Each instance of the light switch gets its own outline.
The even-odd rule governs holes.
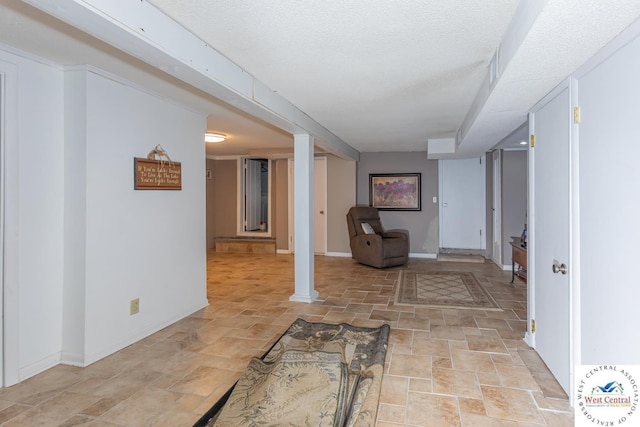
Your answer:
[[[433,201],[433,203],[437,203],[437,197],[434,196],[432,199]]]

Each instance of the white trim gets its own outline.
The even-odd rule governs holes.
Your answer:
[[[410,253],[408,254],[409,258],[429,259],[437,259],[437,254],[429,253]]]
[[[345,159],[359,160],[359,152],[255,77],[193,34],[149,2],[117,2],[101,0],[86,1],[68,0],[24,0],[29,4],[149,64],[154,64],[157,68],[214,97],[231,104],[243,111],[289,133],[303,131],[318,138],[318,146]]]
[[[524,342],[529,346],[533,348],[535,347],[535,342],[534,335],[532,334],[527,330],[523,339]]]
[[[3,266],[2,288],[3,340],[2,344],[3,358],[3,366],[0,367],[3,371],[2,386],[16,385],[20,380],[19,323],[19,298],[20,294],[19,259],[19,239],[18,235],[19,215],[18,189],[19,175],[18,171],[19,157],[19,135],[18,131],[19,101],[18,68],[16,64],[0,60],[0,73],[4,74],[3,89],[4,103],[2,111],[3,117],[3,138],[1,164],[3,200],[4,205],[2,222],[3,234],[2,248]]]
[[[242,203],[244,199],[244,159],[254,159],[254,157],[248,156],[242,156],[237,158],[237,211],[236,215],[237,219],[237,226],[236,235],[244,237],[254,237],[273,238],[272,200],[273,196],[272,177],[273,161],[270,159],[266,159],[268,162],[268,207],[267,232],[252,232],[244,231],[244,224],[245,214],[244,207]]]
[[[576,394],[574,377],[575,377],[575,366],[581,364],[581,326],[580,259],[580,189],[579,184],[580,180],[579,169],[579,125],[570,119],[570,163],[569,192],[571,199],[569,203],[570,226],[569,231],[569,260],[571,268],[569,276],[569,299],[570,303],[569,312],[571,337],[572,341],[570,347],[569,388],[569,401],[573,403]],[[570,103],[571,111],[579,104],[579,88],[578,81],[573,77],[569,78]]]
[[[207,159],[216,160],[238,160],[245,156],[242,155],[207,155],[205,156]]]
[[[57,351],[57,353],[47,356],[37,361],[26,366],[20,368],[20,380],[23,381],[27,379],[45,371],[51,368],[60,364],[61,358],[61,353]]]
[[[198,114],[206,115],[207,111],[204,109],[198,109],[184,103],[182,103],[173,98],[164,95],[160,92],[157,92],[139,84],[121,77],[118,75],[92,65],[71,65],[62,67],[63,72],[83,71],[103,78],[151,96],[168,103]],[[203,133],[203,142],[204,140],[204,131]]]
[[[504,265],[504,263],[501,267],[503,271],[511,271],[513,270],[513,266],[511,265]]]
[[[294,164],[293,159],[288,159],[287,163],[288,177],[287,183],[288,187],[288,227],[287,240],[288,248],[290,253],[295,253],[294,240],[294,229],[295,225],[294,220],[294,173],[293,166]]]
[[[503,247],[502,224],[502,166],[503,162],[501,150],[496,150],[492,152],[491,159],[493,169],[492,178],[492,199],[491,203],[492,223],[493,232],[491,238],[492,259],[495,264],[502,265],[504,248]],[[496,242],[498,247],[498,251],[496,251]]]
[[[140,341],[156,332],[173,324],[208,306],[209,302],[205,299],[204,301],[189,308],[184,310],[172,317],[156,324],[143,329],[121,341],[99,351],[99,352],[82,355],[78,362],[78,354],[73,354],[67,353],[66,356],[72,356],[67,360],[63,359],[60,363],[75,366],[85,367],[119,351],[130,345]]]
[[[320,220],[324,222],[323,227],[324,233],[321,237],[314,234],[314,247],[316,239],[321,239],[323,240],[322,244],[323,252],[316,252],[316,255],[320,254],[322,255],[326,254],[328,246],[328,162],[326,156],[314,156],[314,181],[313,185],[314,191],[314,210],[317,211],[319,207],[325,211]],[[324,200],[322,200],[324,206],[318,206],[316,197],[319,195],[315,194],[316,179],[316,175],[319,165],[322,169],[324,182],[320,183],[323,187],[323,192]],[[313,226],[315,231],[315,218],[314,220]]]
[[[47,59],[31,53],[0,43],[0,50],[4,51],[8,53],[22,58],[31,61],[53,68],[57,70],[63,70],[64,66]]]
[[[330,257],[341,257],[352,258],[352,253],[350,252],[327,252],[323,255]]]
[[[525,336],[527,344],[535,349],[535,334],[530,331],[535,312],[535,285],[536,281],[534,268],[535,262],[535,239],[536,233],[535,228],[536,212],[534,200],[535,200],[535,147],[530,146],[528,157],[528,177],[527,181],[528,185],[528,208],[527,225],[528,229],[527,254],[527,264],[529,267],[527,273],[527,323]],[[529,131],[529,145],[531,145],[531,136],[535,134],[535,113],[528,113]]]
[[[290,296],[289,301],[294,302],[312,303],[318,299],[319,293],[315,290],[311,292],[311,296],[294,294]]]

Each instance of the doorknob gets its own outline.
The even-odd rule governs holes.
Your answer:
[[[324,211],[322,210],[318,213],[323,214],[324,214]]]
[[[554,273],[560,273],[564,275],[568,274],[567,273],[567,267],[564,263],[560,264],[557,260],[554,260],[552,267],[553,274]]]

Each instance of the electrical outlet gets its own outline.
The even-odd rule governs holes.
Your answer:
[[[130,315],[133,315],[139,313],[139,298],[137,298],[130,301]]]

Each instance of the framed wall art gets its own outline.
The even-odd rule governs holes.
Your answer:
[[[383,210],[410,211],[421,211],[421,173],[387,173],[385,174],[369,174],[370,206]]]

